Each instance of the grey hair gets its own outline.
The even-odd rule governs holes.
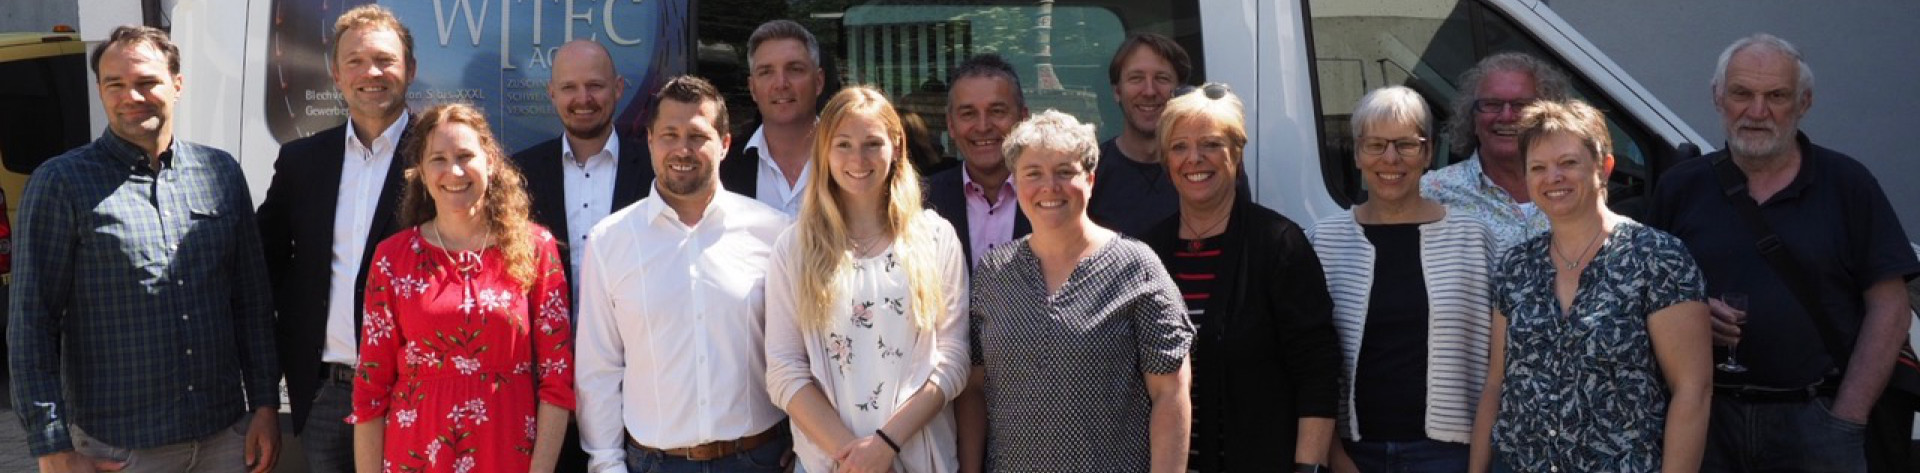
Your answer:
[[[1716,67],[1710,83],[1716,98],[1724,94],[1726,72],[1732,56],[1741,51],[1753,47],[1785,55],[1794,60],[1798,75],[1794,91],[1796,102],[1802,102],[1807,92],[1813,90],[1815,81],[1814,74],[1810,67],[1806,64],[1797,48],[1784,39],[1765,33],[1757,33],[1737,40],[1722,52],[1718,59]]]
[[[1014,67],[1006,61],[1004,57],[996,53],[985,53],[970,57],[951,72],[947,85],[951,87],[962,79],[971,78],[998,78],[1007,81],[1011,86],[1017,107],[1025,108],[1026,104],[1019,77]],[[951,92],[950,88],[949,93],[949,107],[952,107]]]
[[[1373,90],[1361,98],[1351,116],[1351,129],[1353,138],[1357,143],[1370,126],[1390,123],[1409,125],[1417,129],[1423,138],[1431,138],[1433,131],[1431,114],[1422,97],[1416,92],[1408,87],[1396,85]]]
[[[801,25],[791,20],[777,19],[761,24],[751,34],[748,40],[747,62],[749,71],[754,67],[754,54],[762,43],[767,41],[784,39],[801,41],[808,51],[813,64],[816,68],[820,67],[820,55],[818,42],[813,34]]]
[[[1479,100],[1478,89],[1487,76],[1495,72],[1508,71],[1526,73],[1535,80],[1536,100],[1562,101],[1566,99],[1571,90],[1570,82],[1565,74],[1555,67],[1543,60],[1521,52],[1503,52],[1486,57],[1469,70],[1462,74],[1460,92],[1450,105],[1452,115],[1443,130],[1455,154],[1471,154],[1479,145],[1475,134],[1474,103]]]
[[[1021,122],[1003,138],[1002,150],[1010,167],[1017,167],[1020,159],[1025,152],[1031,150],[1042,150],[1064,153],[1078,157],[1083,171],[1094,172],[1099,159],[1099,148],[1094,124],[1083,124],[1071,115],[1052,109],[1047,109]]]

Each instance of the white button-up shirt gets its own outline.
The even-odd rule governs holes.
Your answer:
[[[797,177],[790,186],[785,176],[789,173],[782,169],[768,149],[763,126],[756,129],[744,149],[758,149],[759,160],[756,183],[756,199],[792,217],[797,216],[801,206],[803,192],[810,176],[811,160],[806,161],[797,172]]]
[[[614,200],[613,195],[618,167],[620,142],[617,132],[610,131],[608,140],[599,152],[585,157],[584,164],[575,153],[568,139],[561,139],[562,148],[563,199],[566,210],[568,243],[571,248],[583,248],[594,225],[611,213]],[[571,251],[567,263],[574,274],[579,274],[580,262],[584,253],[580,251]]]
[[[357,365],[358,344],[355,324],[355,286],[374,216],[385,179],[393,163],[399,138],[410,121],[410,114],[404,110],[400,117],[369,142],[371,146],[364,146],[350,120],[346,127],[345,150],[333,223],[329,291],[325,340],[322,350],[322,362]]]
[[[656,194],[612,214],[593,229],[582,261],[576,354],[576,388],[583,447],[592,457],[590,471],[624,471],[624,446],[627,435],[649,447],[671,449],[745,437],[768,430],[786,416],[771,403],[765,387],[764,318],[765,280],[775,239],[790,223],[787,216],[754,200],[729,192],[717,192],[695,226],[687,226]]]

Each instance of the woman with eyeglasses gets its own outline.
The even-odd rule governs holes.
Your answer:
[[[1322,269],[1300,225],[1256,203],[1236,186],[1247,142],[1242,103],[1224,84],[1209,84],[1169,102],[1156,127],[1161,157],[1178,197],[1178,212],[1147,233],[1148,240],[1178,285],[1196,330],[1192,386],[1194,453],[1186,467],[1198,472],[1243,471],[1320,471],[1326,468],[1336,409],[1338,355],[1329,315],[1331,308]]]
[[[1487,367],[1490,317],[1490,269],[1494,240],[1484,223],[1422,196],[1419,183],[1433,156],[1431,114],[1422,97],[1407,87],[1393,86],[1371,91],[1359,101],[1350,121],[1355,145],[1354,160],[1368,193],[1365,202],[1319,221],[1309,236],[1325,267],[1342,355],[1339,431],[1342,442],[1334,447],[1334,461],[1341,471],[1382,472],[1458,472],[1468,469],[1473,421]]]
[[[1602,113],[1584,103],[1540,101],[1521,112],[1519,141],[1529,195],[1550,221],[1549,231],[1516,244],[1501,255],[1494,278],[1490,365],[1474,431],[1471,471],[1569,472],[1698,472],[1705,444],[1712,381],[1711,336],[1701,274],[1682,241],[1609,210],[1605,205],[1606,179],[1613,166],[1610,138]]]

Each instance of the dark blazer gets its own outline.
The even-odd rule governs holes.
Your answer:
[[[282,369],[291,397],[294,433],[301,433],[320,381],[322,349],[326,333],[334,222],[344,159],[346,124],[281,145],[273,176],[257,216],[267,265],[274,290],[274,305],[277,312],[276,341]],[[361,325],[368,264],[378,243],[399,230],[397,211],[403,183],[402,174],[408,163],[402,153],[411,138],[411,127],[407,125],[397,143],[395,156],[381,188],[354,287],[354,326],[357,334]]]
[[[1200,454],[1189,461],[1189,468],[1202,472],[1231,471],[1272,471],[1276,465],[1292,465],[1299,417],[1336,417],[1341,357],[1331,320],[1332,304],[1321,265],[1301,226],[1239,194],[1220,244],[1229,260],[1223,262],[1206,309],[1206,323],[1199,326],[1194,351],[1194,381],[1208,399],[1195,401],[1197,425],[1218,427],[1198,432],[1193,447]],[[1165,263],[1171,263],[1174,253],[1185,245],[1178,237],[1180,223],[1178,214],[1150,229],[1146,239]],[[1213,454],[1225,449],[1225,465]]]
[[[950,222],[962,244],[964,257],[970,274],[973,252],[962,173],[966,171],[964,165],[950,168],[937,173],[926,179],[924,197],[926,206],[933,209],[936,213]],[[1031,233],[1031,224],[1016,203],[1013,207],[1014,221],[1012,238],[1017,239]]]
[[[719,164],[720,181],[723,189],[751,198],[757,198],[758,163],[760,159],[758,147],[749,151],[746,145],[752,135],[733,135],[731,145],[724,160]],[[746,130],[757,130],[759,125],[756,124]]]
[[[571,266],[563,263],[571,261],[570,257],[572,237],[569,232],[565,202],[562,148],[563,136],[532,146],[513,155],[512,159],[525,178],[525,189],[531,200],[531,219],[545,227],[562,243],[559,247],[560,257],[570,285],[575,281]],[[655,176],[648,149],[643,139],[620,136],[619,155],[613,193],[612,211],[616,211],[648,195]]]

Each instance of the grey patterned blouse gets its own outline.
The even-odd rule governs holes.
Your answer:
[[[1505,372],[1500,407],[1493,435],[1496,448],[1514,471],[1553,472],[1643,472],[1660,470],[1664,425],[1669,395],[1655,358],[1647,321],[1654,312],[1682,302],[1703,300],[1702,278],[1685,246],[1676,238],[1628,219],[1618,224],[1582,274],[1570,312],[1561,315],[1553,286],[1556,267],[1549,252],[1549,232],[1521,242],[1504,253],[1495,276],[1495,304],[1508,318]]]
[[[1025,237],[986,254],[974,271],[970,305],[974,364],[985,367],[985,397],[989,419],[987,472],[1148,472],[1150,459],[1149,426],[1151,407],[1143,375],[1175,372],[1189,352],[1194,332],[1177,287],[1147,245],[1118,235],[1077,265],[1058,293],[1049,297],[1038,261]]]

